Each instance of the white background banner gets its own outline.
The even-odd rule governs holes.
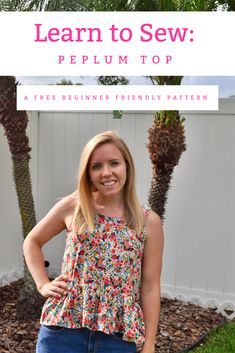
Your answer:
[[[161,109],[168,110],[218,110],[218,86],[161,86],[138,85],[134,86],[97,86],[93,85],[81,86],[68,86],[24,85],[22,86],[17,86],[17,110],[51,110],[55,111],[68,110],[88,110],[92,111],[99,110],[159,110]]]
[[[91,12],[0,12],[0,45],[1,49],[0,62],[0,75],[26,76],[87,75],[93,76],[100,75],[133,75],[137,76],[150,75],[235,75],[235,52],[232,48],[234,40],[235,26],[235,17],[234,12]]]

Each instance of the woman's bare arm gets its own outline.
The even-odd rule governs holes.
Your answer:
[[[68,196],[58,202],[48,213],[31,231],[26,238],[23,245],[23,250],[26,263],[33,278],[39,292],[44,296],[56,296],[63,295],[67,287],[66,282],[66,276],[61,275],[51,282],[50,281],[45,270],[43,253],[42,250],[43,245],[68,226],[69,219],[72,217],[74,206],[74,199],[70,196]]]
[[[158,215],[151,211],[147,219],[146,230],[146,240],[144,252],[143,263],[142,276],[141,295],[142,307],[144,315],[145,325],[145,343],[141,352],[142,353],[154,353],[154,349],[160,313],[160,278],[162,266],[162,261],[163,245],[164,241],[163,236],[163,231],[161,221]]]

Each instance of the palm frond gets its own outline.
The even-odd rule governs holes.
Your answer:
[[[28,9],[29,3],[31,1],[21,0],[2,0],[0,3],[0,11],[24,11]]]
[[[180,85],[182,80],[183,76],[148,76],[151,80],[153,84],[157,83],[159,85]]]

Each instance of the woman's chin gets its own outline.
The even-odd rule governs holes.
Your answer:
[[[121,194],[122,192],[120,190],[116,190],[114,189],[112,190],[103,190],[100,192],[103,197],[115,197]]]

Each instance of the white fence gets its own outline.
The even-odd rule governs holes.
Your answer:
[[[216,306],[225,316],[227,310],[235,311],[235,264],[234,251],[235,247],[234,226],[234,214],[235,192],[234,188],[235,172],[235,160],[233,152],[235,148],[235,99],[220,100],[220,111],[213,112],[184,113],[187,145],[187,151],[182,155],[179,166],[175,170],[171,188],[169,192],[165,225],[165,248],[162,281],[162,295],[169,297],[193,302],[203,306]],[[95,113],[83,112],[65,113],[41,112],[30,114],[29,134],[32,148],[32,156],[31,165],[34,194],[38,220],[42,217],[59,198],[73,191],[76,184],[76,176],[80,153],[83,146],[90,137],[103,130],[116,130],[125,139],[134,156],[137,172],[137,189],[141,202],[147,204],[147,198],[151,177],[151,165],[146,147],[147,139],[147,130],[151,125],[153,118],[153,112],[140,112],[124,113],[122,120],[113,120],[111,113],[99,112]],[[1,232],[0,263],[0,284],[21,276],[22,272],[21,228],[11,170],[11,162],[6,139],[2,137],[2,127],[0,133],[0,210]],[[64,245],[64,233],[45,246],[45,256],[50,262],[50,272],[59,272]]]

